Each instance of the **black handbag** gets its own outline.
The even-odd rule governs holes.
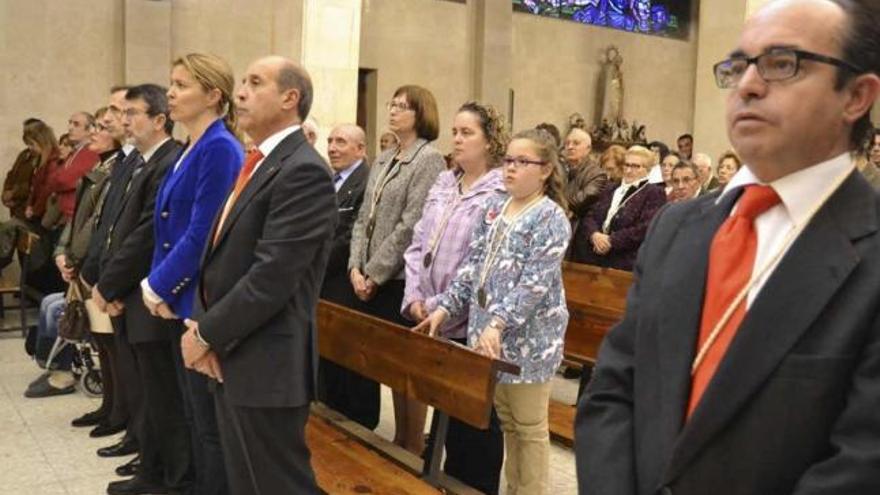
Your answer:
[[[83,294],[84,290],[80,281],[78,279],[70,283],[66,297],[66,306],[61,315],[58,324],[58,335],[63,339],[76,341],[83,340],[90,334],[90,323],[84,300]]]

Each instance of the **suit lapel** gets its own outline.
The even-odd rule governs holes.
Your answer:
[[[138,172],[139,167],[135,166],[126,171],[126,175],[123,182],[120,184],[123,188],[129,190],[124,192],[119,207],[115,210],[116,217],[113,221],[114,225],[121,215],[132,195],[127,193],[136,188],[136,181],[143,181],[146,174],[147,169],[154,166],[163,160],[168,153],[175,149],[176,145],[173,139],[169,139],[153,153],[149,161],[140,167],[140,172]]]
[[[305,140],[302,131],[298,130],[280,142],[272,152],[267,156],[254,173],[232,206],[222,226],[216,242],[213,247],[218,246],[223,240],[242,212],[254,197],[262,188],[278,171],[283,159],[294,153]],[[218,214],[222,214],[222,209]]]
[[[695,210],[691,218],[683,222],[667,256],[670,262],[666,264],[663,280],[658,333],[658,344],[663,410],[659,411],[661,418],[662,437],[668,441],[663,450],[669,452],[681,430],[690,387],[690,365],[695,353],[695,347],[700,324],[708,264],[708,255],[715,232],[727,217],[740,192],[736,191],[726,196],[717,206],[713,198],[705,198],[701,207]]]
[[[694,414],[682,430],[674,449],[665,477],[664,484],[676,477],[710,440],[724,428],[768,378],[801,337],[815,321],[858,263],[859,258],[852,244],[854,240],[877,231],[876,208],[870,188],[861,178],[850,176],[817,214],[784,256],[754,301]],[[689,382],[689,359],[686,377]]]
[[[364,160],[358,167],[345,181],[337,193],[337,201],[339,206],[342,207],[346,206],[346,201],[355,189],[356,189],[361,185],[368,170],[366,162]]]

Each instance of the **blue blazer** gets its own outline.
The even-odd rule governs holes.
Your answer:
[[[237,177],[244,158],[242,146],[226,128],[222,119],[217,119],[205,132],[176,169],[166,175],[157,196],[154,223],[155,239],[151,270],[148,280],[151,289],[164,300],[179,317],[186,318],[191,315],[198,278],[200,259],[211,227]]]

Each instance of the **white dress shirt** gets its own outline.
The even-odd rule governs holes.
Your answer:
[[[807,222],[818,202],[827,196],[838,182],[838,178],[853,172],[854,164],[851,155],[847,152],[835,158],[788,175],[774,181],[769,184],[780,197],[781,202],[760,215],[755,220],[757,243],[755,262],[753,269],[753,278],[781,249],[785,250],[776,262],[771,265],[764,274],[749,291],[747,299],[747,308],[751,305],[765,283],[792,244],[783,246],[792,229]],[[748,165],[744,165],[729,182],[716,202],[720,202],[724,196],[737,187],[753,184],[762,184],[750,170]]]
[[[342,186],[347,179],[363,162],[362,159],[355,162],[354,164],[343,170],[334,174],[334,185],[336,192],[340,190]],[[336,174],[339,176],[339,180],[335,179]]]

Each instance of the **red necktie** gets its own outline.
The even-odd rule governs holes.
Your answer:
[[[223,225],[229,212],[240,194],[250,179],[257,164],[264,157],[258,148],[253,148],[246,156],[245,161],[238,176],[232,192],[224,207],[214,235],[213,243],[216,244]]]
[[[697,350],[701,349],[716,325],[744,287],[748,284],[752,275],[756,255],[757,237],[754,225],[754,219],[781,201],[777,194],[770,186],[748,185],[738,202],[735,211],[720,227],[713,239],[709,256],[707,283],[704,299],[699,339]],[[693,376],[690,399],[688,404],[687,417],[692,414],[724,356],[746,313],[745,298],[738,306],[709,349]]]

